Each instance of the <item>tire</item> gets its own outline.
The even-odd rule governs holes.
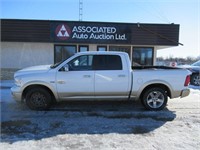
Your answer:
[[[50,93],[46,90],[44,88],[38,87],[39,88],[34,88],[29,90],[26,95],[26,104],[30,109],[35,110],[45,110],[49,108],[51,106],[52,100]]]
[[[200,86],[200,74],[192,74],[191,77],[191,85]]]
[[[162,110],[166,105],[168,100],[166,92],[161,88],[158,88],[154,87],[156,88],[151,88],[146,90],[143,94],[142,99],[141,98],[142,103],[146,109],[155,111],[160,110]]]

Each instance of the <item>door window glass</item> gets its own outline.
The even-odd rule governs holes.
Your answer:
[[[93,69],[96,70],[122,70],[122,64],[121,57],[117,55],[96,55],[94,56],[93,65]]]
[[[92,62],[93,56],[91,55],[82,55],[84,56],[80,56],[74,59],[68,63],[69,69],[69,71],[79,71],[92,70]]]

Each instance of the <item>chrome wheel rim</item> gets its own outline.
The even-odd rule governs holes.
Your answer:
[[[200,85],[200,79],[199,75],[196,75],[193,80],[194,84],[196,85]]]
[[[150,93],[149,93],[147,97],[147,103],[149,107],[154,108],[158,108],[162,106],[165,100],[165,98],[163,94],[159,91],[154,91]]]
[[[39,92],[35,92],[37,93],[33,93],[31,97],[31,101],[34,105],[38,107],[42,107],[46,105],[46,99],[45,95]]]

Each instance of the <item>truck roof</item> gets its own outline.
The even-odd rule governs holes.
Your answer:
[[[125,52],[111,51],[88,51],[86,52],[80,52],[76,54],[128,54]]]

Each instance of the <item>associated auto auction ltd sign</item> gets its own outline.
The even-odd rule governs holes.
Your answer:
[[[92,39],[115,40],[126,40],[126,35],[124,34],[117,34],[117,29],[114,27],[105,27],[89,26],[74,26],[72,30],[72,39]]]
[[[109,43],[114,43],[118,41],[119,42],[127,43],[129,40],[129,33],[125,32],[127,29],[125,31],[125,28],[121,29],[120,26],[100,24],[97,23],[89,25],[87,22],[87,24],[81,23],[82,25],[77,24],[79,23],[73,23],[69,22],[71,23],[63,23],[57,24],[53,26],[54,32],[54,33],[53,37],[54,41],[59,42],[65,41],[70,42],[78,42],[95,43],[96,40],[96,42]]]

